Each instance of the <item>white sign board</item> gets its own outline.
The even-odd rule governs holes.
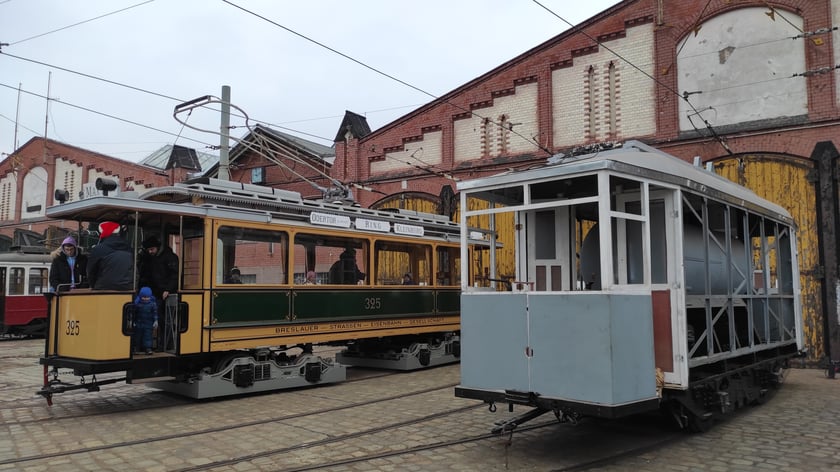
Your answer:
[[[381,232],[390,232],[390,223],[383,221],[371,220],[360,218],[356,218],[355,222],[357,229]]]
[[[351,227],[351,221],[349,217],[340,215],[327,214],[315,212],[311,212],[310,215],[310,224],[329,226],[347,228]]]

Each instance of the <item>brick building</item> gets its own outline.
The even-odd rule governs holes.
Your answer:
[[[119,191],[134,191],[141,193],[147,189],[157,187],[184,180],[190,173],[201,169],[195,150],[177,146],[169,146],[152,156],[162,163],[160,168],[125,161],[49,139],[34,137],[0,163],[0,250],[7,250],[11,246],[45,246],[50,249],[58,246],[66,233],[61,222],[45,219],[45,208],[59,203],[55,198],[55,189],[68,190],[69,201],[77,200],[82,192],[95,192],[95,180],[101,177],[116,180]]]
[[[752,0],[625,0],[379,129],[367,133],[347,126],[336,138],[333,178],[375,190],[357,193],[357,200],[365,207],[401,206],[416,209],[453,208],[453,181],[541,163],[551,155],[594,143],[638,139],[686,160],[712,164],[715,171],[788,208],[798,222],[806,344],[813,358],[822,357],[833,344],[833,358],[840,356],[840,325],[834,287],[840,286],[837,271],[838,190],[836,180],[838,154],[832,142],[840,129],[839,82],[835,66],[840,63],[837,26],[840,22],[840,2],[829,0],[781,0],[770,3]]]

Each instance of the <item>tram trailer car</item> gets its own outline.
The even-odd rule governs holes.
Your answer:
[[[205,179],[148,191],[140,197],[107,195],[61,204],[47,209],[47,217],[79,221],[80,230],[95,231],[101,221],[118,221],[122,226],[120,233],[137,250],[148,235],[155,235],[179,256],[179,293],[168,298],[152,356],[132,351],[133,297],[139,287],[127,292],[79,289],[50,295],[48,335],[40,362],[44,367],[44,386],[40,392],[50,402],[54,394],[76,389],[99,390],[101,385],[117,382],[142,383],[197,399],[344,381],[348,365],[410,370],[459,361],[461,255],[459,225],[443,216],[402,210],[382,211],[302,199],[298,193],[240,183]],[[346,348],[334,358],[317,355],[317,345],[338,345]],[[69,371],[82,378],[75,385],[60,378]],[[404,274],[411,274],[413,285],[403,285]],[[234,270],[241,275],[237,281],[228,277]],[[126,372],[106,378],[101,374]],[[317,284],[306,282],[314,274]]]
[[[52,255],[39,251],[19,248],[15,250],[0,253],[0,334],[6,335],[40,337],[45,335],[47,323],[47,304],[43,293],[49,290],[49,281],[48,274],[52,259]]]
[[[483,400],[495,411],[497,403],[530,407],[522,416],[496,424],[494,431],[507,431],[546,412],[554,412],[560,421],[575,421],[584,416],[612,418],[661,408],[678,426],[703,431],[717,418],[745,405],[760,403],[781,380],[784,366],[803,349],[800,289],[794,221],[786,210],[721,177],[636,141],[578,157],[553,157],[541,168],[497,175],[459,183],[462,213],[462,236],[482,218],[515,225],[516,278],[505,292],[462,285],[462,342],[461,383],[455,390],[455,396]]]

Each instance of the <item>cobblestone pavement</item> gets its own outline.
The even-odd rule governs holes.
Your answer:
[[[451,386],[416,395],[410,392],[458,383],[458,365],[321,387],[209,401],[186,400],[142,386],[114,384],[99,392],[56,395],[52,409],[34,395],[41,382],[42,369],[37,362],[43,340],[0,341],[0,470],[43,471],[107,470],[160,472],[174,470],[252,471],[300,470],[308,464],[369,455],[379,452],[489,432],[494,421],[512,416],[502,406],[494,415],[475,401],[455,398]],[[321,469],[338,472],[379,471],[560,471],[584,462],[605,471],[840,471],[840,437],[837,418],[840,413],[840,380],[827,380],[821,370],[791,369],[783,386],[764,406],[748,408],[702,435],[671,434],[656,416],[617,422],[585,421],[577,426],[551,423],[550,414],[531,422],[548,426],[528,430],[525,426],[511,437],[497,437]],[[365,434],[378,425],[395,423],[472,405],[476,407],[413,425]],[[398,395],[382,404],[340,409],[352,404]],[[350,441],[317,445],[339,435],[362,432]],[[624,451],[631,453],[603,465],[596,462]],[[238,457],[247,459],[228,464],[209,464]],[[263,451],[283,451],[263,457]],[[48,454],[37,460],[20,460]]]

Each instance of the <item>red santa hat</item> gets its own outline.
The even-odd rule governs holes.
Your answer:
[[[99,227],[100,239],[104,239],[114,234],[119,233],[120,229],[120,225],[115,222],[107,221],[100,224]]]

